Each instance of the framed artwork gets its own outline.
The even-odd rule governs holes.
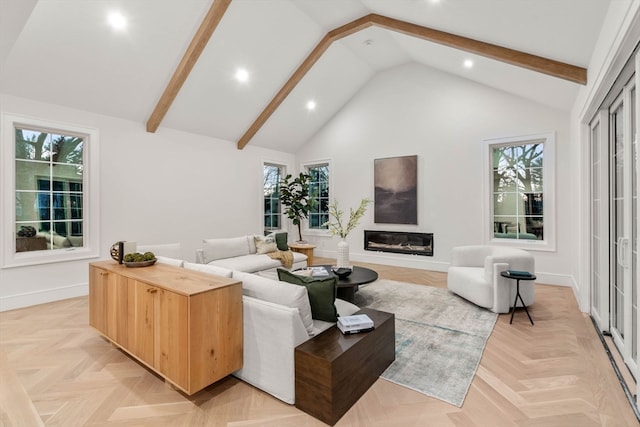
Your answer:
[[[374,223],[403,224],[417,224],[417,155],[412,156],[394,157],[374,160],[374,181],[375,189],[374,212]]]

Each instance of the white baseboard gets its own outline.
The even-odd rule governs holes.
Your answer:
[[[73,285],[62,287],[32,292],[0,297],[0,312],[56,301],[82,296],[88,295],[88,283]]]
[[[570,287],[574,288],[575,283],[573,277],[569,275],[564,275],[552,273],[548,273],[540,272],[536,271],[536,283],[541,284],[546,284],[550,285]]]
[[[447,272],[449,266],[449,262],[435,261],[428,257],[417,255],[388,255],[381,252],[373,252],[369,253],[350,253],[350,259],[354,261],[367,262],[377,264],[420,269],[443,272]],[[537,283],[542,284],[571,287],[574,289],[574,295],[577,291],[575,281],[572,275],[564,275],[552,273],[547,273],[536,271]],[[331,258],[336,258],[336,251],[316,250],[316,256]]]

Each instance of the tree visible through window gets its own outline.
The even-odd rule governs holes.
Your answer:
[[[309,229],[325,230],[329,228],[325,224],[329,219],[329,163],[320,164],[307,166],[307,170],[311,178],[309,183],[311,196],[315,203],[312,210],[309,214]]]
[[[543,181],[544,159],[544,140],[514,145],[496,146],[492,147],[493,205],[494,237],[502,239],[523,239],[544,240],[544,200]]]
[[[16,252],[43,250],[67,249],[71,247],[83,246],[83,186],[84,164],[83,160],[84,138],[80,136],[16,127],[15,132],[15,214]]]
[[[263,180],[264,202],[264,231],[280,230],[281,226],[281,209],[279,187],[279,183],[284,173],[284,167],[279,165],[269,164],[265,163],[263,166]]]

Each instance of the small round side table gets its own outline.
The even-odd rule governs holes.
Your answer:
[[[512,323],[518,299],[520,300],[525,311],[532,325],[535,325],[522,298],[520,294],[519,287],[520,280],[535,280],[536,278],[535,274],[529,273],[528,275],[522,274],[512,274],[507,270],[501,272],[500,275],[506,278],[516,280],[516,295],[511,313],[510,324]]]
[[[307,266],[312,266],[313,264],[314,249],[316,246],[312,244],[304,243],[289,243],[288,245],[291,250],[297,252],[301,253],[307,256]]]

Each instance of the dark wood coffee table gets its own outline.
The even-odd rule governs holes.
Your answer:
[[[378,279],[378,274],[374,270],[364,267],[354,266],[351,274],[347,277],[343,279],[338,278],[337,285],[337,297],[352,303],[354,303],[355,293],[360,285],[366,284],[374,281]],[[323,266],[331,275],[335,275],[331,270],[332,265],[319,265],[315,267]]]
[[[338,328],[334,326],[296,347],[295,352],[295,406],[313,416],[330,425],[334,425],[369,388],[395,359],[395,321],[394,314],[365,308],[355,314],[366,314],[374,321],[375,330],[351,335],[343,335]]]

